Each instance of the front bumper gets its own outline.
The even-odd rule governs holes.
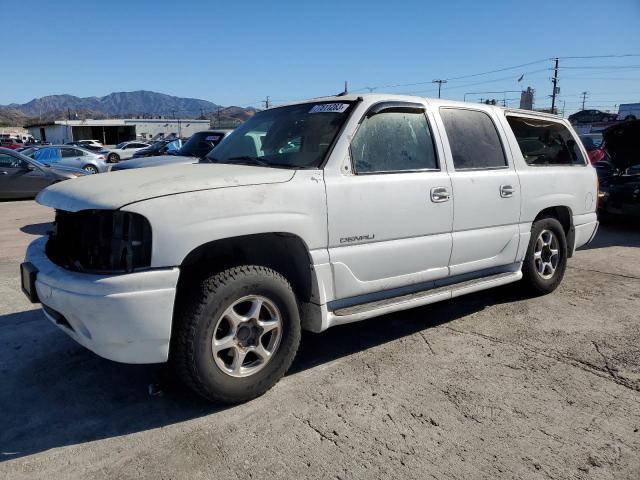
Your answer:
[[[155,363],[166,362],[168,357],[174,302],[179,273],[179,268],[158,269],[118,275],[96,275],[68,271],[51,262],[45,254],[46,236],[32,242],[28,248],[25,260],[35,266],[38,270],[35,282],[36,291],[46,317],[79,343],[100,356],[112,360],[125,363]]]

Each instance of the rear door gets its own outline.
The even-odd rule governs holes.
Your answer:
[[[60,149],[62,158],[61,163],[68,166],[78,168],[82,168],[84,152],[78,149],[73,148],[69,147],[64,147]]]
[[[453,246],[449,267],[452,276],[504,266],[515,262],[519,240],[519,227],[521,194],[519,180],[512,161],[505,149],[506,139],[493,109],[480,109],[456,107],[441,107],[440,114],[445,133],[445,148],[452,186],[454,215],[452,234]]]
[[[433,137],[432,120],[428,117],[422,104],[402,102],[384,102],[372,106],[361,119],[350,143],[350,162],[343,165],[338,172],[325,170],[328,210],[329,254],[334,276],[335,299],[343,299],[433,281],[447,276],[452,243],[451,236],[453,209],[450,199],[451,185],[446,167],[440,160],[441,152]]]

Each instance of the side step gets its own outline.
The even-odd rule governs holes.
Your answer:
[[[454,284],[438,287],[424,291],[407,294],[395,297],[352,306],[338,309],[328,313],[329,326],[357,321],[393,312],[425,305],[479,291],[518,281],[522,278],[522,272],[519,270],[515,272],[506,272],[469,280]]]

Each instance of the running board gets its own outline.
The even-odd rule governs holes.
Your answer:
[[[519,270],[515,272],[505,272],[426,290],[390,298],[338,309],[332,312],[328,312],[328,327],[332,326],[366,319],[385,314],[425,305],[510,283],[518,281],[522,278],[522,272]]]

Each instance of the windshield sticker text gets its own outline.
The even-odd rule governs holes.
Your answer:
[[[320,104],[313,106],[309,113],[342,113],[348,108],[349,104],[339,103],[331,103],[327,104]]]

